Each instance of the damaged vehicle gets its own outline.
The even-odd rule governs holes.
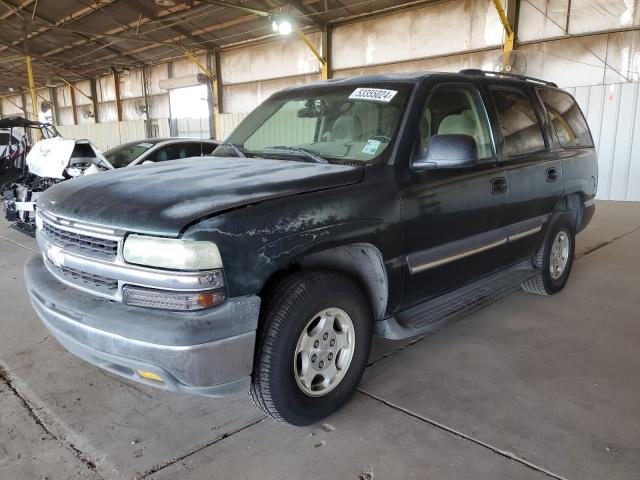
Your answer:
[[[26,172],[25,157],[31,147],[29,137],[52,138],[59,135],[54,126],[48,123],[44,123],[27,119],[19,116],[12,116],[0,119],[0,186],[6,182],[15,179]]]
[[[115,374],[166,390],[213,396],[249,391],[257,407],[278,420],[301,426],[316,422],[340,408],[354,393],[367,364],[372,334],[402,340],[437,329],[521,286],[527,292],[549,296],[563,289],[571,273],[576,237],[594,215],[598,173],[596,153],[586,121],[573,97],[549,82],[513,75],[465,69],[459,73],[429,73],[356,77],[300,85],[275,94],[253,111],[207,160],[191,159],[126,171],[118,170],[60,183],[39,195],[36,216],[39,251],[25,266],[26,288],[36,312],[54,337],[73,354]]]
[[[140,140],[119,145],[102,153],[89,140],[74,140],[55,136],[47,140],[40,141],[34,145],[34,152],[26,155],[26,161],[22,160],[22,169],[18,175],[13,175],[11,181],[4,182],[1,191],[3,198],[6,218],[27,234],[35,233],[35,210],[38,195],[51,186],[68,179],[113,169],[206,155],[210,155],[220,143],[214,140],[190,138],[165,138]]]
[[[56,184],[68,179],[113,169],[102,153],[88,140],[74,140],[61,137],[54,131],[56,135],[36,142],[20,162],[20,174],[15,178],[4,183],[1,188],[0,192],[2,196],[6,219],[14,223],[14,225],[25,233],[33,235],[35,231],[35,209],[38,196],[47,189]]]

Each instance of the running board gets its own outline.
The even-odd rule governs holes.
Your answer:
[[[526,260],[520,263],[441,296],[397,313],[392,317],[375,322],[375,330],[378,335],[388,339],[399,340],[419,335],[441,328],[486,306],[512,293],[520,288],[521,283],[535,275],[536,271],[531,264],[531,260]]]

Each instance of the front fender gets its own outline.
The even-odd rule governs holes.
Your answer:
[[[274,273],[288,268],[308,255],[338,246],[359,243],[369,243],[379,249],[385,261],[400,255],[401,236],[399,203],[396,196],[395,183],[381,178],[379,182],[364,183],[271,200],[255,205],[251,205],[209,218],[189,227],[183,234],[183,238],[214,241],[221,252],[227,286],[231,297],[259,293],[266,282]]]

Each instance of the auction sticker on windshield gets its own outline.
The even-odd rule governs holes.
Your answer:
[[[397,93],[397,91],[393,90],[374,88],[356,88],[353,92],[349,97],[349,99],[362,100],[376,101],[383,102],[387,103],[391,101]]]

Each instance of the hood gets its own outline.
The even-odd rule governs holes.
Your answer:
[[[110,169],[113,168],[99,150],[89,140],[77,140],[60,137],[53,137],[53,138],[41,140],[35,143],[27,155],[26,160],[30,173],[41,177],[61,179],[66,178],[63,174],[69,165],[70,159],[75,156],[85,158],[92,158],[96,163],[101,162],[101,164]]]
[[[56,215],[72,219],[126,230],[158,235],[177,236],[184,226],[203,217],[233,208],[270,199],[356,183],[363,178],[363,167],[251,158],[199,157],[160,164],[144,165],[133,168],[120,169],[59,183],[41,194],[38,199],[38,207]]]

